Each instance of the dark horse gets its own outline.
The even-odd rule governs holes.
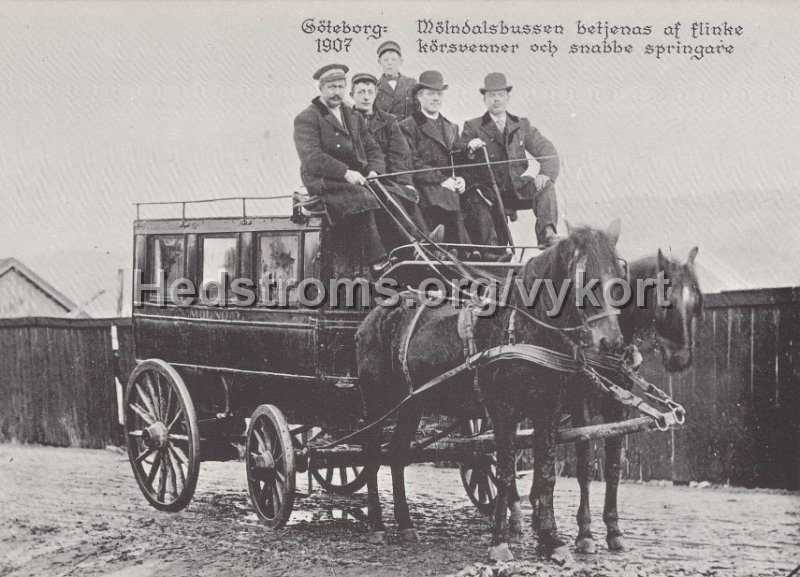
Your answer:
[[[534,505],[534,525],[542,548],[549,551],[561,545],[556,536],[551,497],[555,480],[554,463],[555,432],[567,387],[565,374],[521,361],[504,360],[479,371],[480,399],[493,420],[498,451],[498,475],[500,483],[495,526],[492,543],[495,552],[505,541],[505,511],[513,485],[513,460],[512,441],[518,420],[532,418],[536,430],[535,453],[536,469],[531,497]],[[459,311],[453,308],[379,307],[370,312],[356,334],[360,384],[370,418],[377,418],[418,386],[458,364],[463,357],[463,343],[458,333]],[[615,313],[600,290],[594,292],[597,301],[578,308],[571,287],[563,307],[554,315],[554,304],[543,290],[532,307],[526,307],[518,290],[510,299],[523,313],[516,316],[515,329],[517,342],[534,344],[558,351],[574,353],[573,347],[617,349],[623,342]],[[536,279],[550,279],[557,291],[583,273],[585,279],[598,279],[602,284],[623,274],[614,249],[619,232],[616,225],[608,234],[588,228],[573,228],[565,239],[525,263],[521,280],[526,292],[530,292]],[[413,402],[399,411],[390,446],[395,514],[403,539],[416,539],[405,495],[404,470],[423,406]],[[425,407],[439,413],[459,417],[480,415],[480,406],[476,407],[472,374],[464,373],[425,397]],[[507,343],[509,311],[503,310],[491,317],[477,319],[475,326],[476,342],[481,350]],[[381,539],[384,531],[375,475],[368,484],[370,530]],[[378,435],[364,442],[368,457],[381,449]]]
[[[685,263],[666,258],[659,248],[657,255],[632,262],[629,268],[629,280],[632,290],[632,299],[622,310],[619,322],[626,343],[634,344],[645,353],[657,346],[660,351],[664,368],[671,372],[684,370],[691,365],[696,320],[702,316],[703,298],[694,268],[694,260],[698,251],[696,247],[691,250]],[[603,518],[607,529],[606,539],[609,550],[623,550],[624,544],[618,524],[617,494],[620,477],[620,465],[622,437],[607,437],[604,444],[604,475],[606,486]],[[575,545],[578,552],[591,553],[596,550],[591,528],[591,518],[589,506],[589,489],[591,478],[591,451],[590,442],[576,442],[576,472],[581,494],[577,518],[579,530]],[[597,399],[574,397],[580,401],[567,409],[571,414],[572,426],[580,427],[589,424],[594,413],[599,412],[605,422],[623,421],[627,412],[624,406],[607,398]],[[646,288],[645,280],[657,279],[661,274],[669,283],[666,293],[667,306],[660,306],[653,288]]]
[[[625,342],[634,345],[645,354],[657,348],[661,355],[663,366],[667,371],[674,372],[685,370],[691,365],[696,320],[702,317],[703,299],[694,267],[694,260],[699,250],[695,247],[691,250],[685,263],[665,257],[660,249],[656,255],[634,261],[629,265],[628,279],[633,293],[628,304],[622,308],[619,322]],[[604,476],[606,487],[603,518],[607,528],[606,540],[609,550],[624,550],[624,542],[618,525],[617,496],[620,477],[621,437],[608,437],[604,443]],[[596,548],[591,529],[591,516],[589,506],[589,491],[592,473],[591,444],[587,441],[576,443],[576,474],[580,488],[580,503],[577,515],[579,531],[576,541],[576,550],[581,553],[593,553]],[[606,397],[576,394],[571,396],[572,404],[565,406],[566,412],[571,414],[571,426],[578,427],[588,425],[595,414],[600,414],[606,423],[624,420],[627,412],[622,405]],[[511,512],[511,532],[521,532],[519,497],[514,485],[509,505]],[[670,282],[666,294],[667,306],[659,306],[653,287],[645,283],[661,276]],[[585,385],[581,380],[572,384],[579,389]]]

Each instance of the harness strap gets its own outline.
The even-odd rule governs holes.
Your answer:
[[[510,345],[515,345],[516,343],[515,329],[516,321],[516,309],[512,309],[509,316],[507,330],[506,328],[507,338],[507,343]]]
[[[413,393],[414,389],[407,358],[408,350],[409,346],[419,320],[426,307],[424,300],[420,299],[419,302],[419,307],[406,331],[404,340],[402,342],[400,351],[401,365],[409,389],[409,393]]]

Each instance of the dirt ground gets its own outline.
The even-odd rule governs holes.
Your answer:
[[[707,489],[624,483],[620,489],[620,515],[629,550],[613,554],[603,549],[590,556],[577,556],[562,565],[536,558],[530,526],[512,546],[517,561],[507,565],[483,566],[489,538],[489,526],[467,500],[457,470],[421,465],[411,467],[407,476],[412,513],[419,526],[420,544],[406,545],[393,542],[383,546],[368,544],[365,524],[357,519],[364,495],[343,499],[316,493],[297,502],[290,525],[275,532],[259,525],[249,506],[243,462],[203,463],[194,500],[181,514],[160,513],[149,506],[139,491],[125,455],[117,452],[7,445],[0,445],[0,576],[66,576],[98,575],[129,577],[157,575],[318,576],[461,575],[622,576],[728,575],[786,577],[800,562],[800,494],[712,487]],[[560,531],[571,542],[576,535],[577,483],[573,478],[561,478],[556,488],[556,512]],[[603,544],[602,505],[603,483],[593,483],[593,511],[598,545]],[[382,499],[391,536],[395,538],[388,476],[382,473]],[[297,481],[300,490],[306,489],[305,474]],[[521,487],[529,488],[530,474],[521,480]],[[526,501],[523,508],[528,516],[531,508]]]

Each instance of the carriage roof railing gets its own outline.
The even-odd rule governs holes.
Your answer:
[[[248,215],[247,210],[247,201],[281,200],[294,198],[294,194],[289,194],[285,195],[265,196],[239,196],[192,200],[160,201],[135,202],[136,212],[136,219],[141,220],[141,208],[148,206],[156,206],[181,205],[181,219],[186,221],[186,209],[187,205],[207,204],[221,202],[241,201],[241,214],[233,216],[233,218],[240,216],[243,220],[252,215]]]

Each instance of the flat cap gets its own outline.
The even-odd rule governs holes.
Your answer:
[[[378,47],[377,52],[379,58],[384,52],[389,51],[395,51],[398,55],[402,55],[401,50],[399,44],[393,41],[385,41]]]
[[[313,80],[326,81],[341,80],[346,79],[346,73],[350,70],[347,66],[340,64],[329,64],[317,70],[313,76]]]
[[[352,76],[351,80],[351,84],[354,85],[358,83],[370,83],[377,84],[377,79],[373,74],[366,73],[360,72],[362,73],[357,73]]]

